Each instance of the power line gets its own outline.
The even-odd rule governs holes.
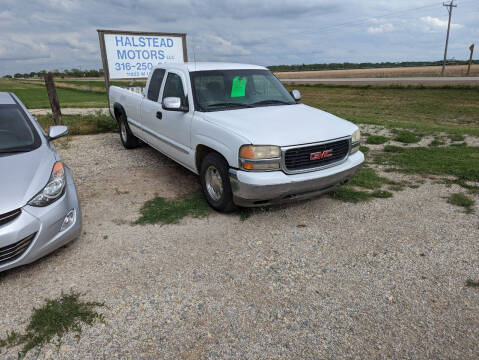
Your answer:
[[[449,8],[447,9],[449,14],[447,33],[445,47],[443,63],[442,70],[442,76],[444,76],[445,69],[447,56],[448,43],[449,41],[450,28],[452,13],[453,8],[457,7],[458,6],[454,4],[454,0],[451,0],[449,4],[443,2],[443,6]]]

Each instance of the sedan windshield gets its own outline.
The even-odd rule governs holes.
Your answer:
[[[17,105],[0,105],[0,153],[17,152],[29,151],[38,147],[40,140],[35,130],[32,125]]]
[[[200,111],[219,111],[264,106],[291,105],[296,103],[292,97],[277,78],[269,70],[216,70],[212,71],[199,71],[191,73],[192,85],[194,95],[195,107]]]

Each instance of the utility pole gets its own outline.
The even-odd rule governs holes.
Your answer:
[[[452,10],[455,6],[456,8],[458,6],[453,4],[454,0],[451,0],[449,4],[445,3],[443,3],[443,6],[448,8],[449,17],[448,24],[446,41],[445,48],[443,64],[442,69],[442,76],[444,76],[445,69],[447,57],[448,41],[449,41],[450,27],[451,22]]]

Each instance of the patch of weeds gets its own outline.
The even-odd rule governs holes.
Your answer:
[[[246,220],[252,216],[253,214],[253,209],[251,208],[240,208],[238,212],[239,212],[240,217],[240,221],[242,222]]]
[[[465,286],[468,287],[479,288],[479,281],[470,279],[467,279],[465,283]]]
[[[467,146],[467,143],[463,142],[461,143],[456,143],[450,144],[450,146],[461,147],[463,147]]]
[[[385,145],[383,150],[385,151],[383,152],[397,153],[402,152],[406,149],[404,148],[399,146],[391,145]]]
[[[377,144],[375,145],[383,144],[389,140],[389,138],[381,135],[370,135],[367,139],[367,143],[370,144]]]
[[[429,145],[429,146],[433,147],[445,145],[445,143],[437,137],[433,139]]]
[[[178,223],[181,218],[188,216],[192,216],[197,218],[207,216],[211,210],[202,193],[197,192],[184,198],[172,200],[168,200],[162,197],[157,197],[146,202],[140,210],[141,217],[134,222],[136,224],[154,224],[158,223],[169,224]]]
[[[370,196],[377,198],[389,198],[393,196],[394,195],[390,192],[385,190],[377,190],[371,193],[370,192]]]
[[[361,187],[373,190],[378,189],[384,184],[395,184],[395,181],[380,176],[374,169],[370,168],[362,168],[350,181],[349,185]]]
[[[450,140],[455,142],[464,141],[465,139],[465,137],[463,135],[459,134],[450,134],[449,137]]]
[[[420,185],[418,184],[411,184],[407,186],[410,188],[415,189],[416,189],[420,187]]]
[[[406,143],[416,143],[420,141],[421,137],[407,130],[397,130],[396,133],[394,140],[399,142]]]
[[[395,185],[391,185],[387,188],[390,190],[395,191],[402,191],[404,188],[404,186],[399,184]]]
[[[109,239],[108,238],[108,235],[104,235],[103,238],[105,240]]]
[[[465,213],[473,213],[474,211],[473,207],[475,203],[475,200],[469,198],[463,194],[459,193],[454,193],[453,195],[452,193],[448,199],[448,203],[452,204],[453,205],[462,207],[465,209]]]
[[[91,326],[96,321],[104,322],[104,316],[93,310],[97,307],[103,307],[105,303],[95,302],[84,302],[79,299],[82,294],[71,291],[69,294],[62,294],[59,298],[52,300],[46,300],[46,302],[42,307],[34,309],[27,327],[25,333],[21,334],[14,331],[8,332],[6,338],[0,340],[0,347],[24,345],[17,357],[22,358],[31,350],[35,348],[41,349],[45,345],[52,342],[56,336],[57,340],[57,346],[61,346],[61,340],[65,334],[71,331],[75,332],[78,340],[81,334],[81,325],[84,323]]]
[[[370,193],[365,191],[361,191],[355,190],[348,186],[344,186],[328,194],[334,199],[346,202],[352,203],[356,203],[369,200],[371,197]]]
[[[446,175],[455,176],[457,180],[479,182],[479,168],[477,165],[479,161],[479,147],[417,147],[413,148],[406,148],[401,152],[397,153],[393,152],[387,152],[376,155],[375,161],[382,164],[392,165],[399,171],[407,173],[412,173],[438,175]]]
[[[360,146],[359,150],[365,154],[369,152],[370,148],[369,150],[369,147],[365,146]]]

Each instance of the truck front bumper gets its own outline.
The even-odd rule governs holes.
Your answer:
[[[362,152],[358,151],[341,164],[321,170],[299,174],[289,175],[281,171],[261,172],[251,172],[232,169],[229,171],[234,203],[239,206],[249,207],[262,206],[313,197],[335,189],[340,186],[346,184],[361,167],[364,161],[364,156]]]

